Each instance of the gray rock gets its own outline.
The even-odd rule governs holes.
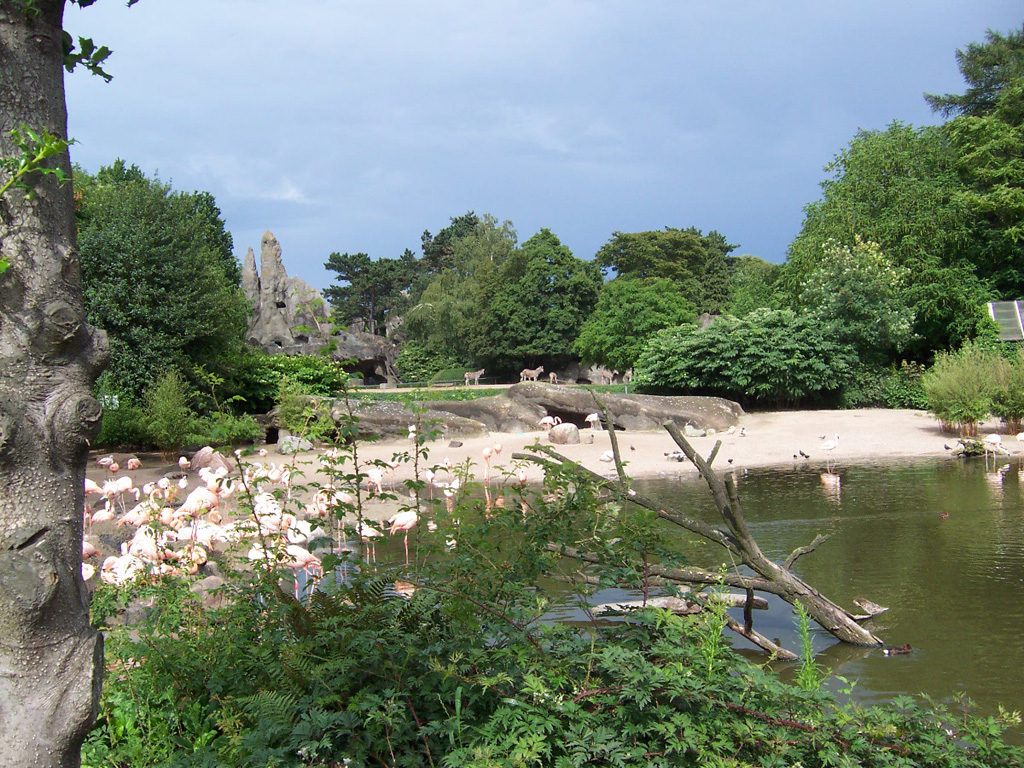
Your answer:
[[[255,256],[251,248],[247,251],[242,270],[242,288],[252,310],[247,338],[250,344],[270,354],[317,354],[329,344],[333,344],[331,355],[335,360],[350,361],[361,374],[382,379],[388,378],[390,363],[397,355],[397,347],[385,337],[354,330],[331,334],[330,309],[320,293],[302,279],[289,277],[283,266],[281,246],[272,233],[267,230],[261,241],[260,268],[257,273]]]
[[[255,256],[250,248],[243,262],[242,279],[243,290],[252,310],[248,339],[254,345],[268,352],[314,354],[327,344],[330,313],[322,295],[303,280],[289,277],[283,267],[280,244],[271,232],[266,231],[261,239],[260,272],[256,273]]]
[[[424,402],[418,404],[426,410],[421,416],[421,432],[425,434],[431,430],[430,421],[447,437],[483,436],[492,431],[514,433],[540,430],[540,419],[549,414],[561,418],[566,426],[585,427],[585,417],[599,408],[590,391],[539,383],[525,383],[512,386],[504,394],[462,402]],[[665,397],[642,395],[602,394],[598,399],[609,410],[615,428],[629,430],[654,430],[671,421],[684,430],[687,424],[695,428],[723,430],[737,423],[744,412],[737,403],[719,398],[699,397]],[[404,438],[415,418],[401,403],[379,402],[357,410],[361,431],[366,434]],[[347,418],[347,410],[339,403],[332,408],[332,416],[337,424]]]
[[[570,423],[563,423],[555,426],[548,432],[548,439],[551,443],[557,445],[580,444],[580,435],[578,427],[574,424]]]
[[[408,437],[409,426],[417,419],[402,403],[392,402],[378,402],[359,407],[356,412],[359,422],[360,433],[385,437]],[[422,434],[429,434],[436,429],[444,436],[450,437],[457,436],[462,437],[485,436],[489,431],[486,425],[481,421],[434,409],[435,403],[428,403],[423,413],[419,414],[420,430]],[[348,412],[343,403],[337,402],[332,405],[331,416],[335,423],[344,423],[348,418]]]
[[[465,401],[442,401],[429,403],[428,407],[435,411],[445,412],[483,423],[489,431],[512,433],[531,431],[538,429],[540,420],[546,415],[545,409],[538,405],[502,396],[494,396]]]
[[[565,422],[571,421],[583,427],[586,415],[599,410],[598,401],[607,408],[616,428],[630,430],[651,430],[660,428],[669,420],[682,429],[689,424],[701,429],[713,428],[720,431],[737,424],[744,412],[738,403],[721,398],[690,396],[667,397],[650,395],[602,394],[596,396],[587,390],[554,386],[548,384],[527,382],[513,385],[506,393],[507,398],[542,407],[549,414],[558,416]]]
[[[289,435],[279,440],[277,447],[278,454],[289,455],[301,451],[308,451],[313,448],[313,444],[308,440],[295,436]]]

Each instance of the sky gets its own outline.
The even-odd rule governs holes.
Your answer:
[[[590,259],[615,233],[693,227],[718,231],[742,253],[781,263],[802,222],[804,206],[819,198],[826,165],[862,130],[884,130],[894,119],[917,126],[941,122],[924,103],[923,93],[964,92],[955,51],[984,40],[988,29],[1008,34],[1024,22],[1020,0],[862,0],[858,2],[785,1],[599,0],[142,0],[129,9],[122,0],[102,0],[89,8],[67,7],[65,29],[114,49],[106,67],[112,82],[79,71],[66,78],[73,161],[92,173],[120,158],[182,191],[210,191],[219,205],[240,261],[268,229],[280,240],[285,271],[322,290],[336,277],[322,266],[333,251],[397,258],[407,247],[418,255],[423,231],[437,232],[467,210],[513,222],[521,242],[547,227],[579,258]]]

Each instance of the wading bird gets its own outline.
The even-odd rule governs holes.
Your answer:
[[[413,529],[418,522],[418,513],[414,510],[406,510],[395,514],[387,521],[390,524],[389,535],[393,535],[400,531],[405,532],[404,541],[406,560],[406,568],[409,567],[408,536],[409,531]]]

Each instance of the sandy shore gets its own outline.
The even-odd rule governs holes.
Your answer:
[[[836,411],[791,411],[746,414],[741,421],[743,432],[693,438],[690,443],[706,457],[719,439],[723,443],[714,465],[717,469],[791,466],[824,469],[827,457],[821,446],[824,439],[839,437],[839,446],[830,456],[839,466],[890,460],[950,457],[944,445],[952,445],[955,438],[941,432],[938,422],[926,412],[907,410],[864,409]],[[543,470],[534,463],[513,459],[513,454],[522,452],[531,444],[551,445],[544,431],[522,433],[493,433],[485,437],[455,438],[462,445],[454,446],[450,437],[428,442],[429,457],[421,463],[421,470],[448,461],[455,467],[467,465],[475,480],[484,479],[484,449],[491,448],[490,475],[492,484],[499,484],[503,478],[525,470],[527,482],[540,483]],[[696,474],[688,461],[676,462],[664,455],[678,449],[666,430],[646,432],[616,432],[627,474],[633,477],[667,477]],[[553,446],[560,454],[602,475],[614,477],[614,466],[600,459],[611,447],[609,435],[602,430],[582,429],[580,444]],[[364,443],[359,446],[359,459],[364,468],[374,461],[393,461],[397,454],[409,453],[414,445],[408,438]],[[317,472],[319,452],[306,452],[284,457],[270,444],[267,457],[258,461],[292,464],[302,471],[305,484],[324,480]],[[385,479],[386,486],[414,477],[412,463],[400,463]],[[390,515],[397,503],[367,504],[368,516],[379,519]],[[88,475],[102,482],[104,471],[90,461]],[[999,430],[998,421],[983,425],[979,434]],[[1009,437],[1005,447],[1016,453],[1019,445]],[[149,467],[149,472],[158,475],[168,468]],[[140,470],[137,485],[145,481],[148,473]],[[451,475],[441,471],[438,480],[451,480]],[[501,453],[493,454],[495,444],[501,444]]]
[[[936,420],[926,412],[907,410],[864,409],[839,411],[796,411],[747,414],[741,421],[742,432],[691,438],[690,442],[703,455],[708,455],[718,440],[723,441],[715,467],[759,467],[798,464],[824,468],[827,457],[820,444],[839,435],[839,446],[831,455],[832,461],[845,464],[891,459],[949,456],[944,446],[953,442],[951,436],[942,433]],[[512,455],[535,443],[551,446],[545,431],[522,433],[493,433],[486,437],[456,438],[462,445],[453,447],[449,438],[428,442],[428,465],[449,460],[454,466],[469,461],[478,479],[484,471],[483,450],[501,444],[501,453],[490,459],[492,478],[524,467],[530,482],[541,480],[541,470],[533,463],[515,461]],[[671,476],[696,472],[689,462],[675,462],[664,455],[678,449],[666,430],[616,433],[627,473],[634,477]],[[565,457],[605,476],[614,476],[614,466],[600,459],[611,446],[610,436],[603,430],[581,429],[581,444],[552,446]],[[390,460],[395,454],[411,450],[412,440],[391,440],[366,444],[359,448],[361,461]],[[397,481],[412,476],[411,464],[396,468]],[[1007,448],[1017,450],[1012,439]]]

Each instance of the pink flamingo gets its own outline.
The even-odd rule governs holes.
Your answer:
[[[408,536],[408,532],[414,528],[418,522],[419,517],[416,510],[407,510],[394,514],[388,521],[390,525],[389,535],[393,535],[399,531],[405,532],[404,540],[406,560],[406,567],[409,568]]]

